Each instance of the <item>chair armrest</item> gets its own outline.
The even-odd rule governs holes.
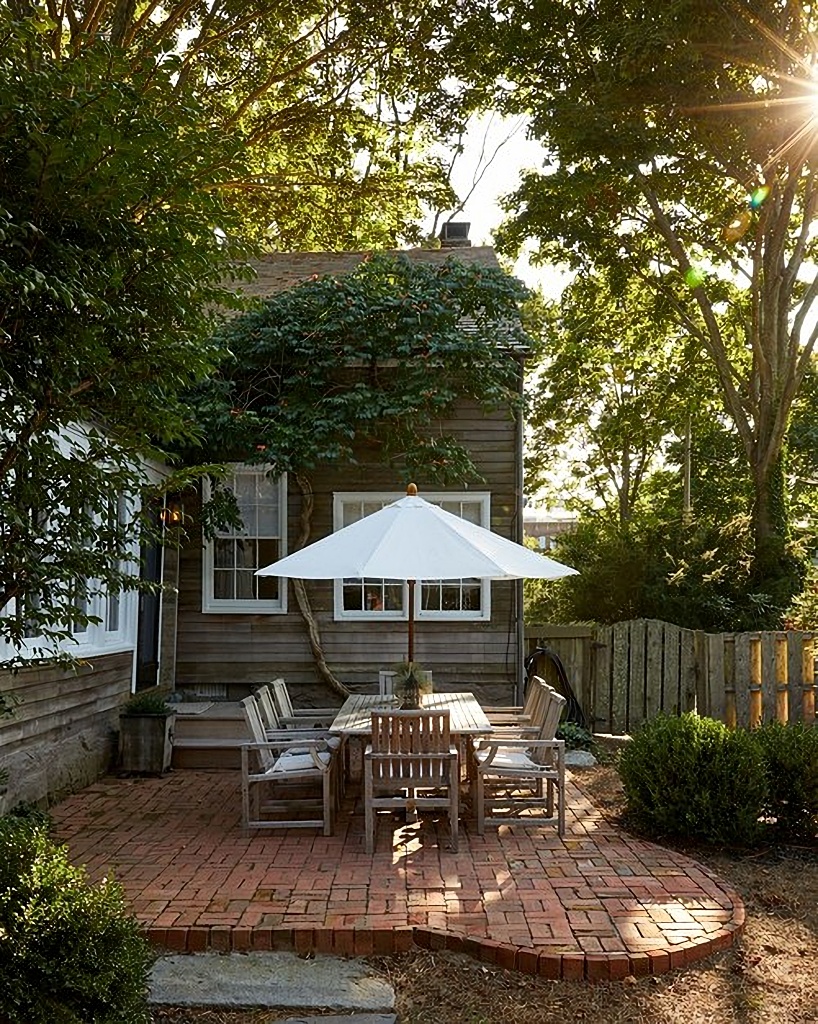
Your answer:
[[[491,738],[514,738],[530,736],[536,739],[541,730],[539,726],[529,725],[522,725],[516,726],[509,724],[507,725],[495,725],[492,730],[491,734]]]
[[[336,713],[323,715],[301,714],[295,714],[292,716],[280,716],[279,721],[285,726],[289,728],[304,728],[302,729],[328,727],[336,717]]]
[[[488,749],[492,747],[501,747],[515,749],[531,749],[532,747],[543,748],[564,748],[565,741],[556,739],[535,739],[498,737],[497,739],[480,740],[475,749]]]

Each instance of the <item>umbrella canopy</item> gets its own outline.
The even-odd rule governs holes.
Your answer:
[[[495,580],[527,578],[555,579],[575,574],[575,570],[444,510],[418,496],[416,485],[410,484],[406,496],[352,524],[260,570],[255,574],[310,579],[378,578],[409,581],[410,662],[412,658],[413,585],[415,581],[472,578]]]

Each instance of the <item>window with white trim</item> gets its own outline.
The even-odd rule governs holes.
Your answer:
[[[235,465],[224,482],[235,495],[242,523],[240,527],[229,526],[219,530],[204,546],[203,563],[203,611],[207,613],[277,613],[286,611],[286,583],[277,577],[256,576],[254,572],[286,555],[286,476],[276,478],[269,475],[265,467]],[[204,500],[210,498],[209,484],[205,481]]]
[[[424,581],[415,586],[415,619],[486,621],[490,619],[490,581],[473,578]],[[335,619],[408,619],[409,588],[407,581],[395,580],[349,578],[335,581]],[[404,496],[400,493],[337,492],[334,497],[333,520],[336,531],[367,516]],[[490,494],[486,492],[424,492],[423,498],[455,515],[488,529],[490,525]]]

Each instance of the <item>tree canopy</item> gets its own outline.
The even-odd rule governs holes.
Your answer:
[[[172,93],[172,72],[153,63],[129,64],[103,42],[56,62],[42,47],[42,27],[0,16],[0,393],[0,637],[19,647],[25,635],[44,636],[49,644],[90,621],[85,599],[93,588],[129,585],[134,574],[134,529],[119,512],[117,495],[133,494],[147,484],[146,461],[191,429],[179,394],[212,369],[217,351],[211,340],[217,307],[234,303],[230,279],[243,251],[236,240],[237,216],[225,199],[225,186],[244,168],[242,152],[230,135],[207,121],[191,96],[181,102]]]
[[[811,364],[818,328],[814,310],[818,291],[812,223],[818,201],[815,168],[814,6],[769,0],[750,5],[681,0],[675,3],[543,0],[533,4],[513,1],[483,8],[483,34],[492,41],[479,66],[462,68],[503,110],[530,115],[533,135],[542,140],[554,163],[528,174],[507,203],[513,215],[500,242],[511,252],[526,239],[534,239],[540,257],[629,278],[662,295],[677,324],[709,362],[740,440],[753,492],[754,572],[783,605],[799,582],[799,571],[786,552],[788,532],[785,444],[793,404]]]
[[[149,61],[173,74],[178,96],[195,95],[213,122],[228,130],[247,149],[247,166],[232,182],[235,201],[244,214],[244,232],[274,250],[386,248],[419,240],[423,203],[437,210],[454,205],[445,166],[434,148],[456,138],[463,123],[461,84],[451,75],[451,58],[462,46],[460,31],[469,6],[437,0],[238,0],[175,0],[138,4],[133,0],[73,0],[47,4],[47,15],[34,15],[26,0],[4,0],[7,5],[39,23],[55,60],[68,59],[104,39],[134,65]]]

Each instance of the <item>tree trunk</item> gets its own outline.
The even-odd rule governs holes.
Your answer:
[[[784,447],[765,471],[757,459],[752,466],[754,490],[752,521],[754,547],[753,586],[757,591],[769,595],[775,605],[784,609],[803,585],[803,564],[789,549],[789,523],[786,476],[786,452]]]
[[[318,624],[313,614],[304,582],[294,578],[293,582],[300,613],[307,626],[309,641],[317,669],[321,677],[334,692],[345,698],[351,694],[349,690],[333,673],[326,660],[323,650]],[[312,512],[314,506],[312,489],[309,480],[301,474],[294,474],[302,499],[300,522],[301,529],[297,541],[296,551],[302,549],[310,538]]]

